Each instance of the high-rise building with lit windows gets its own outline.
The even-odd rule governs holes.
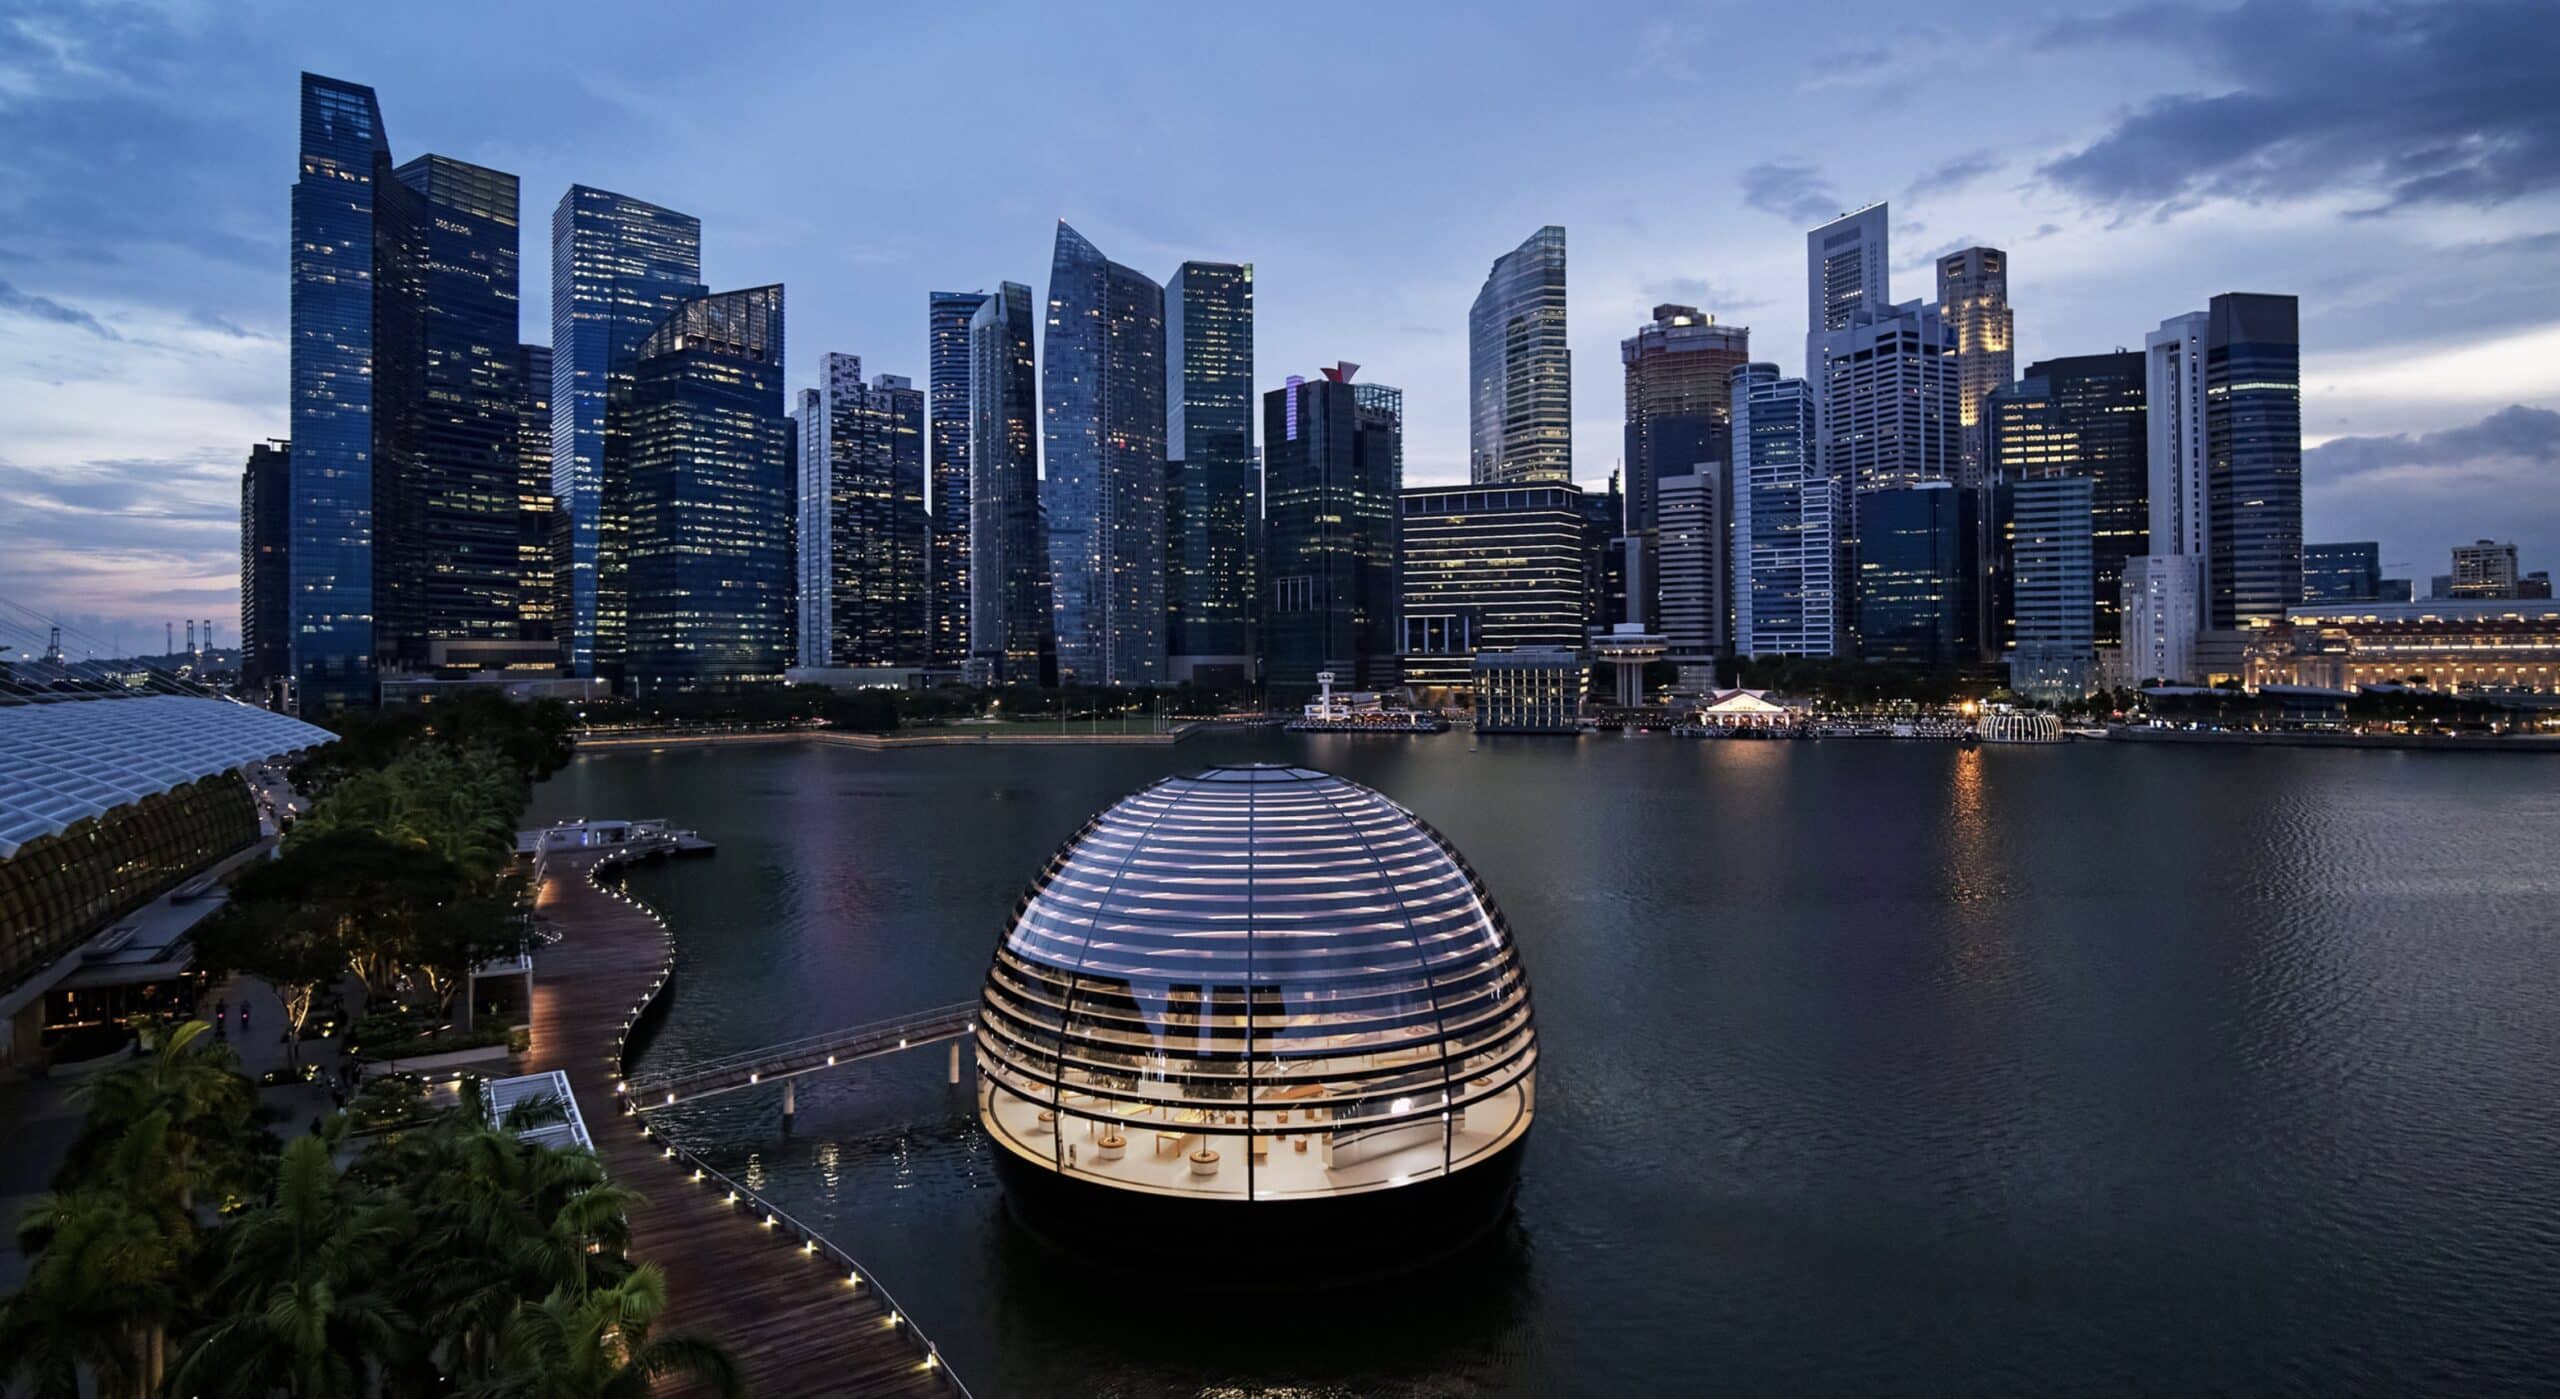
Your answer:
[[[558,593],[555,572],[555,536],[558,523],[551,468],[551,351],[547,345],[521,344],[516,347],[517,429],[515,438],[517,511],[518,630],[523,641],[544,643],[551,665],[564,661],[555,622]]]
[[[2309,605],[2371,601],[2379,600],[2382,584],[2378,541],[2304,545],[2304,602]]]
[[[1693,306],[1666,304],[1654,306],[1651,321],[1620,342],[1625,385],[1626,530],[1631,533],[1653,528],[1658,523],[1654,482],[1666,477],[1691,475],[1701,462],[1731,462],[1732,375],[1749,360],[1749,327],[1720,324]]]
[[[2122,580],[2127,560],[2150,552],[2150,417],[2146,408],[2146,357],[2139,352],[2122,352],[2055,358],[2030,365],[2021,379],[1994,392],[1984,403],[1989,472],[1995,481],[2005,483],[2066,477],[2089,480],[2092,489],[2093,633],[2099,648],[2111,650],[2120,644],[2122,631]]]
[[[930,493],[931,664],[938,669],[958,669],[968,653],[969,590],[969,485],[970,323],[988,296],[981,292],[929,292],[928,307]]]
[[[791,446],[784,402],[784,306],[781,286],[766,286],[684,300],[636,350],[628,390],[617,392],[611,411],[628,451],[627,678],[635,696],[778,682],[788,661],[793,625]]]
[[[1565,229],[1547,225],[1495,261],[1469,310],[1470,426],[1470,479],[1477,484],[1572,481],[1571,358],[1567,330]]]
[[[1165,677],[1165,515],[1166,409],[1164,290],[1140,272],[1112,261],[1063,220],[1056,232],[1042,360],[1043,496],[1056,621],[1057,670],[1061,682],[1148,686]]]
[[[1253,268],[1248,264],[1191,261],[1180,265],[1165,287],[1166,539],[1167,679],[1238,688],[1254,679],[1253,607],[1256,584],[1254,537],[1261,514],[1261,490],[1253,427]]]
[[[1275,697],[1313,693],[1320,673],[1331,672],[1342,689],[1381,688],[1398,683],[1396,644],[1398,531],[1397,493],[1401,483],[1401,393],[1390,386],[1352,383],[1356,366],[1338,363],[1311,380],[1296,377],[1262,397],[1266,555],[1261,605],[1265,679]]]
[[[2520,573],[2519,556],[2516,544],[2483,539],[2473,544],[2454,546],[2451,553],[2452,572],[2447,596],[2499,599],[2517,598]]]
[[[1847,328],[1862,314],[1880,314],[1889,308],[1889,226],[1887,205],[1880,202],[1840,216],[1807,232],[1808,311],[1805,374],[1819,400],[1827,385],[1823,356],[1825,334]]]
[[[562,517],[555,629],[565,640],[570,671],[579,676],[612,675],[619,664],[625,622],[621,583],[626,519],[618,505],[622,483],[609,478],[608,401],[615,389],[628,387],[637,350],[682,301],[707,291],[701,284],[699,219],[618,193],[576,185],[565,191],[551,214],[552,490]]]
[[[1844,327],[1818,335],[1818,353],[1812,357],[1826,378],[1817,388],[1819,461],[1841,496],[1837,544],[1846,557],[1840,575],[1848,593],[1841,610],[1853,628],[1867,613],[1854,594],[1874,573],[1859,560],[1866,498],[1879,492],[1953,481],[1960,472],[1955,337],[1934,307],[1914,301],[1878,311],[1856,310]],[[1978,561],[1982,552],[1979,540],[1971,540],[1968,553]],[[1981,634],[1978,618],[1963,631],[1969,638]],[[1978,581],[1964,596],[1979,601]]]
[[[1480,652],[1546,647],[1578,652],[1585,640],[1581,492],[1567,483],[1504,486],[1423,486],[1404,490],[1401,501],[1402,664],[1408,684],[1451,691],[1471,684],[1473,658]]]
[[[1983,405],[1990,393],[2011,383],[2013,376],[2014,315],[2007,299],[2007,261],[2003,250],[1976,246],[1940,257],[1937,263],[1937,298],[1940,311],[1956,337],[1959,440],[1959,483],[1973,488],[1985,485],[1989,460]]]
[[[252,445],[241,481],[240,665],[242,694],[264,704],[275,683],[290,676],[290,584],[287,561],[291,542],[290,521],[291,468],[289,442],[273,440]]]
[[[931,655],[924,396],[905,377],[883,374],[865,383],[860,356],[831,353],[823,358],[820,387],[802,392],[797,415],[797,664],[810,667],[925,667]]]
[[[1817,461],[1813,391],[1803,378],[1782,377],[1775,363],[1755,362],[1733,371],[1734,444],[1731,581],[1735,622],[1734,649],[1739,655],[1828,657],[1836,653],[1839,628],[1834,526],[1840,495]]]
[[[1993,542],[2003,561],[1996,574],[2005,596],[1994,611],[1999,631],[1990,639],[2007,666],[2012,691],[2047,702],[2078,700],[2088,693],[2096,673],[2093,539],[2094,481],[2090,476],[2055,474],[2001,481],[1993,490]]]
[[[1024,284],[1005,282],[979,306],[970,323],[969,561],[971,589],[968,669],[983,684],[1037,684],[1055,681],[1055,661],[1050,579],[1039,477],[1038,383],[1033,349],[1034,321],[1031,290]]]
[[[2276,622],[2302,601],[2302,466],[2298,302],[2290,295],[2226,293],[2209,301],[2205,354],[2207,513],[2210,544],[2207,572],[2209,625],[2218,631]]]

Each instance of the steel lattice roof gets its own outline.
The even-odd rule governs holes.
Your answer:
[[[239,766],[332,741],[334,734],[288,716],[229,700],[168,695],[0,705],[0,859],[12,858],[23,845],[130,803]]]

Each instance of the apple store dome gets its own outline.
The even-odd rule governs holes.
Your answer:
[[[1095,816],[1054,854],[1018,903],[988,971],[977,1038],[979,1109],[1014,1211],[1038,1232],[1126,1250],[1152,1225],[1198,1224],[1205,1208],[1222,1223],[1272,1233],[1266,1263],[1283,1275],[1292,1245],[1340,1258],[1341,1226],[1398,1251],[1370,1271],[1441,1252],[1493,1223],[1507,1206],[1534,1108],[1537,1047],[1530,993],[1512,933],[1475,874],[1445,839],[1411,812],[1363,785],[1302,767],[1228,766],[1155,782]],[[1326,1235],[1293,1233],[1321,1211]]]

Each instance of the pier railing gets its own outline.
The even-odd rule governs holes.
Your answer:
[[[676,1070],[632,1077],[624,1085],[624,1092],[637,1104],[653,1107],[728,1092],[925,1045],[961,1038],[973,1031],[979,1002],[969,1000],[887,1020],[868,1023],[690,1064]]]

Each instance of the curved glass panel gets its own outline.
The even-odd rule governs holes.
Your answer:
[[[1373,790],[1309,769],[1249,765],[1162,780],[1105,810],[1056,852],[1016,909],[988,973],[978,1034],[981,1117],[994,1140],[1023,1157],[1103,1184],[1139,1190],[1271,1199],[1380,1189],[1448,1173],[1517,1140],[1533,1116],[1536,1045],[1529,990],[1510,931],[1471,870],[1438,832]]]

